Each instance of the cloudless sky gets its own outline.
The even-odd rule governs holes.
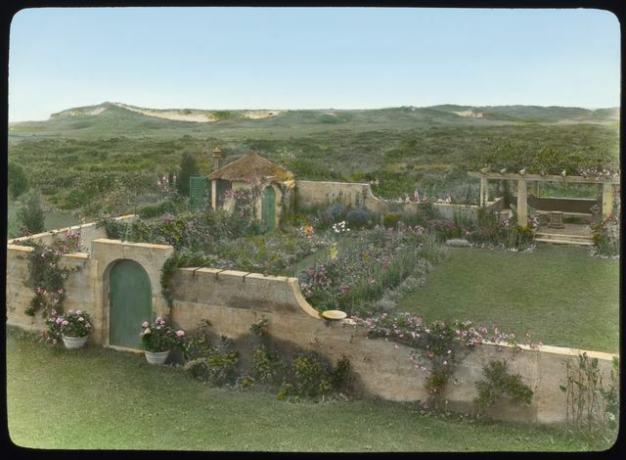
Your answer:
[[[585,9],[553,10],[428,9],[394,8],[47,8],[21,10],[11,23],[9,70],[9,121],[47,119],[51,113],[74,107],[110,101],[155,108],[202,108],[206,109],[371,108],[408,105],[425,106],[447,103],[466,105],[556,105],[594,108],[619,106],[620,86],[620,35],[618,19],[609,12]]]

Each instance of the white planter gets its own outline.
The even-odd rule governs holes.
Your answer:
[[[170,351],[158,352],[151,352],[146,350],[145,352],[145,356],[148,363],[153,364],[161,365],[164,364],[168,356]]]
[[[63,335],[62,338],[65,348],[70,349],[76,349],[80,348],[84,346],[88,338],[88,336],[80,337],[72,337]]]

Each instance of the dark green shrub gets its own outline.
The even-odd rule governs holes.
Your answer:
[[[191,176],[199,175],[199,173],[196,161],[194,157],[191,153],[185,152],[182,157],[179,170],[177,177],[176,184],[177,189],[180,194],[184,196],[189,196],[189,181]]]
[[[279,384],[283,381],[287,367],[277,352],[270,350],[264,346],[259,346],[254,352],[252,358],[252,373],[256,381],[267,384]]]
[[[335,203],[330,205],[320,214],[319,218],[322,225],[331,225],[345,219],[347,209],[346,206],[341,203]]]
[[[310,397],[312,398],[328,394],[332,390],[331,377],[331,370],[318,353],[314,352],[305,352],[296,356],[292,362],[293,384],[294,392],[299,396]]]
[[[474,400],[480,413],[503,398],[507,398],[512,402],[516,404],[530,405],[533,396],[533,392],[527,385],[523,383],[520,375],[516,374],[512,375],[508,373],[506,360],[500,361],[490,361],[483,369],[483,373],[486,379],[475,383],[478,390],[478,397]]]
[[[32,193],[28,198],[28,199],[23,207],[18,210],[18,217],[21,222],[24,233],[31,234],[35,234],[43,232],[45,228],[45,219],[43,209],[42,209],[40,196],[36,193]]]
[[[345,218],[349,228],[354,228],[359,229],[369,227],[374,223],[374,219],[370,212],[362,208],[361,208],[351,210],[347,213]]]
[[[194,377],[202,380],[207,381],[216,386],[221,386],[235,383],[238,375],[237,368],[239,361],[239,352],[233,350],[234,344],[232,340],[222,336],[218,342],[217,346],[208,348],[202,355],[187,361],[183,368]]]
[[[166,213],[176,214],[177,210],[177,206],[172,200],[167,200],[160,203],[152,205],[148,205],[144,206],[138,210],[138,213],[141,218],[151,218],[160,216]]]
[[[401,214],[397,213],[389,213],[384,215],[383,221],[383,225],[388,228],[395,228],[402,217]]]
[[[335,367],[331,373],[331,383],[332,387],[335,391],[346,392],[351,392],[353,389],[354,379],[354,375],[351,363],[347,357],[343,356],[337,362]]]
[[[28,181],[23,169],[20,165],[9,161],[7,171],[8,181],[8,185],[10,196],[15,199],[21,195],[28,190]]]

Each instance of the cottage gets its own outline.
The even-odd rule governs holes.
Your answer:
[[[293,173],[255,152],[251,152],[221,167],[221,161],[223,155],[220,149],[216,148],[213,152],[214,166],[214,172],[209,175],[211,182],[211,209],[222,209],[231,212],[245,206],[251,208],[253,216],[263,222],[270,231],[276,228],[284,217],[293,206],[295,182]]]

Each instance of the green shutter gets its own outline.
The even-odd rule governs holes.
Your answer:
[[[210,187],[208,178],[204,176],[190,176],[190,209],[194,212],[205,210],[210,202]]]

